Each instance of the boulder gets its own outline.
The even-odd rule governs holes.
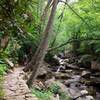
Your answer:
[[[83,71],[81,75],[83,78],[90,78],[90,76],[91,72],[87,71]]]
[[[92,56],[87,54],[88,55],[83,55],[78,61],[78,63],[79,67],[90,68],[91,68],[91,64]]]
[[[55,77],[51,77],[53,78],[47,80],[46,82],[45,80],[45,86],[48,88],[53,84],[55,83]]]
[[[88,95],[87,97],[86,95],[86,100],[94,100],[93,96]]]
[[[38,77],[41,78],[45,78],[47,74],[49,71],[48,66],[50,65],[45,62],[43,62],[43,66],[42,64],[38,72]]]
[[[82,90],[81,93],[81,95],[85,95],[89,93],[88,92],[87,90]]]

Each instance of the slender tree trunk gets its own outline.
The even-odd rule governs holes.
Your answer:
[[[23,69],[24,70],[24,72],[30,71],[29,70],[33,70],[33,67],[32,66],[35,65],[35,63],[38,59],[37,59],[37,56],[39,54],[40,51],[38,49],[32,59],[32,62],[30,62],[26,65],[26,67]],[[54,0],[48,0],[48,2],[43,13],[41,20],[43,23],[46,23],[44,22],[44,18],[46,18],[47,15],[47,11],[50,5]],[[39,49],[39,48],[38,48]]]
[[[37,55],[35,65],[33,66],[33,70],[32,74],[27,82],[27,84],[30,88],[32,85],[32,83],[36,77],[38,73],[38,71],[42,63],[48,48],[48,42],[50,35],[49,37],[50,33],[51,27],[53,23],[53,21],[55,14],[56,9],[58,1],[59,0],[54,0],[51,12],[48,23],[44,32],[44,37],[43,37],[39,46],[37,50],[36,55]],[[30,64],[33,64],[34,61],[32,60]],[[38,51],[38,55],[37,53]],[[33,58],[34,60],[34,57]]]
[[[26,72],[33,69],[32,66],[36,64],[35,63],[37,60],[37,55],[38,55],[40,51],[38,49],[32,59],[32,62],[29,62],[25,68],[23,69],[25,73]],[[47,4],[45,8],[42,16],[41,17],[41,22],[44,23],[45,23],[45,20],[47,15],[48,9],[50,5],[53,1],[54,0],[48,0]],[[41,28],[43,28],[42,26]]]

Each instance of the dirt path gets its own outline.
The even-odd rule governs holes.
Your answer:
[[[5,96],[5,100],[39,100],[34,96],[32,95],[25,82],[25,80],[23,80],[23,78],[25,74],[22,70],[22,68],[15,68],[15,70],[11,73],[7,74],[7,76],[5,76],[4,88]]]

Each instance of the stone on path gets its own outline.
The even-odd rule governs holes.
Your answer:
[[[25,80],[23,80],[23,78],[25,74],[22,69],[23,68],[15,68],[15,70],[11,73],[7,74],[7,76],[5,76],[4,86],[4,90],[5,94],[4,100],[38,100],[35,96],[34,97],[26,84]]]

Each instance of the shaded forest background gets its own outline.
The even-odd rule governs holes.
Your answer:
[[[8,68],[9,68],[8,59],[13,62],[14,65],[20,64],[22,65],[26,65],[32,58],[32,57],[37,49],[43,36],[42,32],[43,33],[47,24],[48,18],[50,14],[51,7],[46,6],[47,2],[47,0],[1,0],[0,3],[0,76],[2,77]],[[65,53],[69,51],[73,53],[78,56],[81,55],[88,54],[92,56],[93,56],[93,60],[97,60],[99,63],[100,59],[100,1],[98,0],[88,0],[70,1],[70,0],[66,2],[64,1],[59,1],[61,2],[57,5],[57,9],[56,13],[52,27],[52,29],[50,32],[51,36],[49,40],[49,48],[47,51],[46,58],[45,56],[45,61],[50,62],[53,56],[62,52]],[[48,0],[49,3],[50,0]]]

